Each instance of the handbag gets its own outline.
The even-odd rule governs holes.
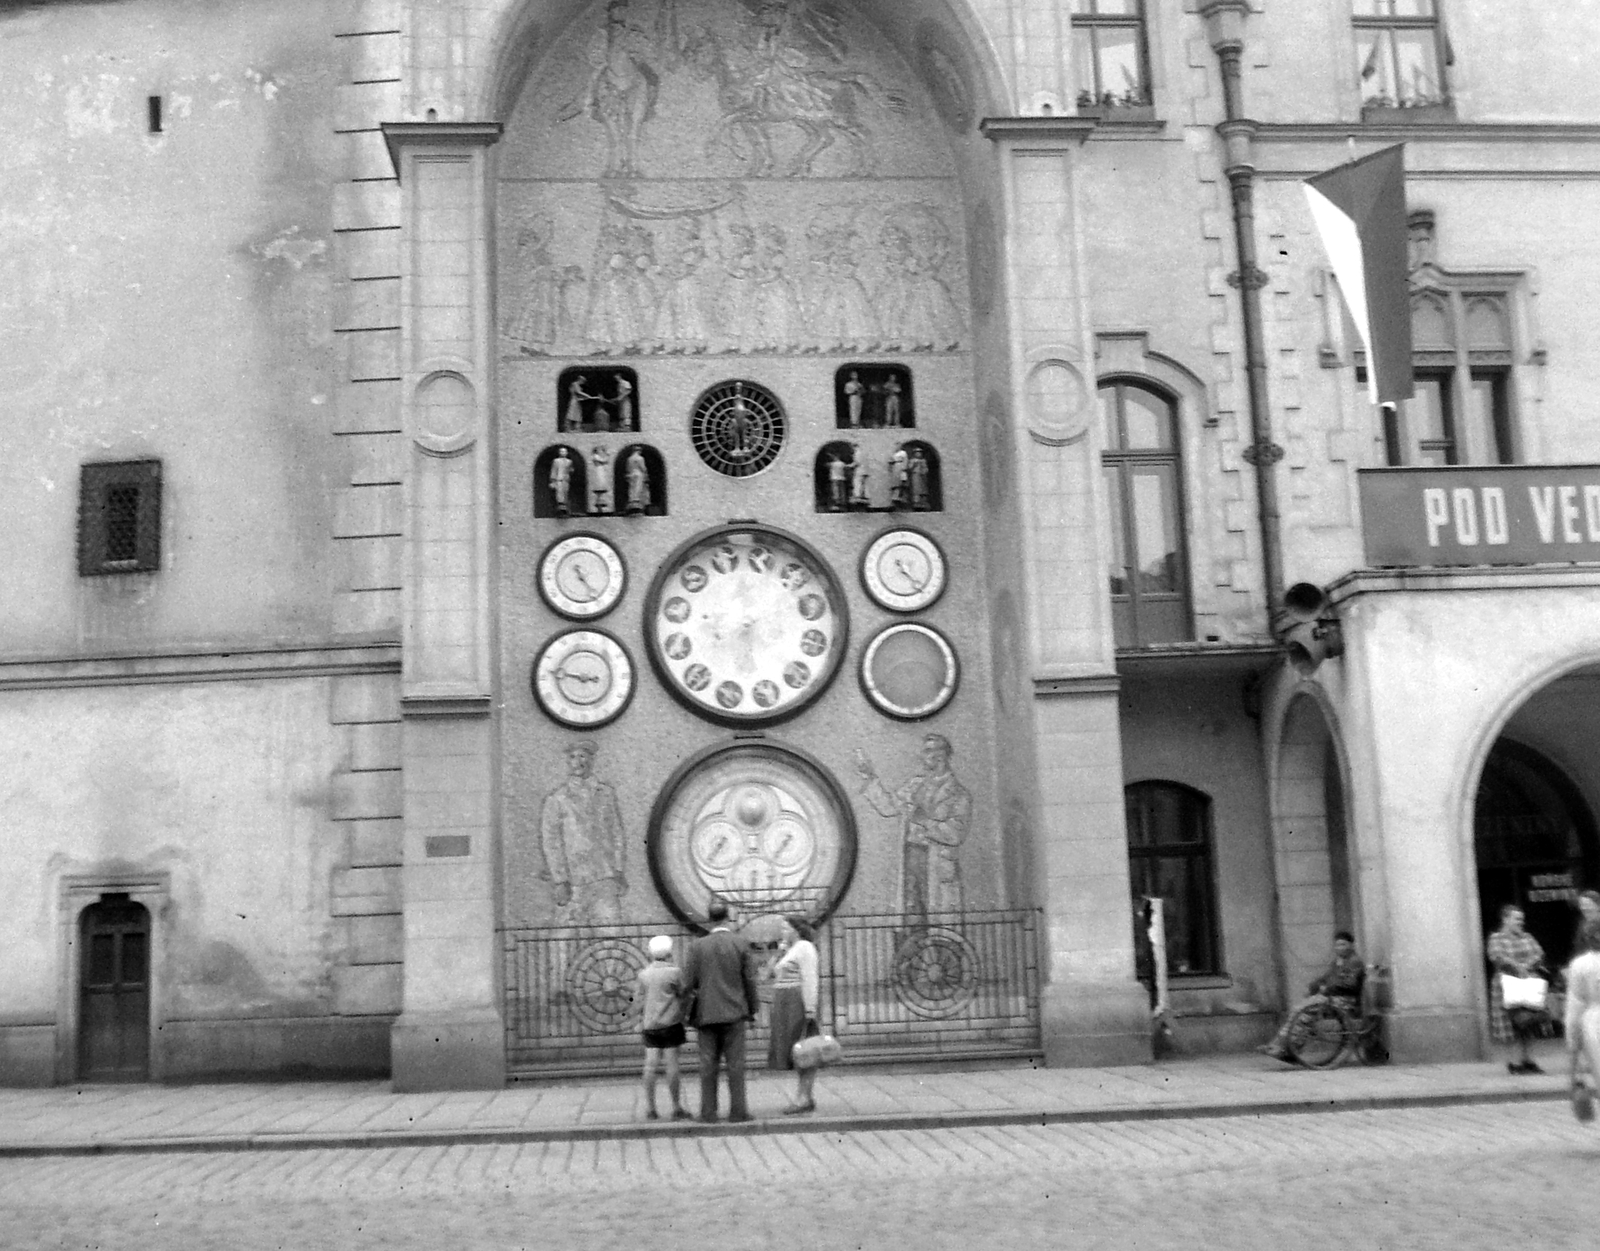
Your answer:
[[[1505,973],[1500,973],[1503,1006],[1507,1009],[1519,1008],[1541,1011],[1545,1010],[1548,983],[1543,977],[1518,977]]]
[[[796,1042],[792,1047],[791,1056],[795,1069],[808,1070],[825,1067],[838,1062],[842,1055],[842,1046],[834,1036],[813,1025],[814,1032]]]

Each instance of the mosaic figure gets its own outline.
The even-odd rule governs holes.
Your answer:
[[[623,863],[624,834],[615,788],[592,775],[596,745],[588,741],[577,741],[567,748],[568,777],[544,797],[540,819],[540,840],[545,866],[540,876],[552,882],[556,907],[569,911],[566,919],[574,924],[617,924],[621,919],[621,899],[627,889]]]
[[[868,757],[858,749],[856,753],[856,769],[861,780],[859,793],[880,816],[899,819],[902,843],[901,910],[908,920],[925,926],[931,913],[961,912],[964,900],[958,852],[970,829],[973,809],[971,794],[951,771],[952,746],[944,736],[930,733],[923,738],[920,755],[923,771],[892,792],[885,787]]]
[[[548,352],[554,345],[562,313],[563,273],[555,263],[550,252],[551,224],[547,218],[539,218],[517,235],[518,265],[524,276],[525,287],[522,301],[505,325],[505,335],[526,347]]]
[[[877,341],[876,317],[869,294],[859,276],[861,241],[853,206],[832,206],[819,212],[806,229],[811,272],[807,288],[807,311],[813,333],[822,350],[845,350],[871,348]]]
[[[799,295],[787,272],[786,235],[780,227],[767,223],[758,232],[754,259],[747,339],[756,350],[790,350],[796,348],[806,336]]]
[[[879,295],[878,306],[886,347],[915,351],[945,351],[959,346],[966,324],[942,274],[950,258],[951,241],[948,229],[937,213],[922,205],[904,206],[890,215],[879,234],[887,276]]]
[[[604,31],[597,32],[588,49],[588,59],[593,71],[581,93],[558,112],[556,120],[565,122],[586,114],[603,127],[607,142],[607,158],[603,177],[637,177],[640,141],[646,124],[654,115],[660,87],[660,75],[646,56],[653,51],[651,34],[629,23],[629,0],[609,0]]]

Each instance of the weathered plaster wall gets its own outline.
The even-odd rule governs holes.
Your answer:
[[[392,1011],[392,1005],[358,994],[363,974],[344,967],[399,955],[377,952],[370,918],[334,914],[371,913],[358,895],[381,893],[362,879],[384,870],[350,870],[345,828],[330,818],[337,771],[350,766],[346,736],[329,723],[329,678],[16,691],[0,693],[0,737],[8,764],[0,853],[8,886],[8,903],[0,920],[0,943],[9,954],[0,990],[0,1027],[45,1024],[56,1020],[58,995],[71,973],[58,962],[61,875],[152,871],[170,874],[170,905],[154,922],[161,930],[160,1000],[151,1006],[171,1047],[167,1072],[273,1068],[272,1057],[255,1055],[246,1037],[186,1054],[175,1040],[217,1023]]]
[[[322,637],[329,629],[329,544],[335,443],[327,434],[333,344],[328,284],[334,46],[325,4],[142,0],[138,3],[7,7],[0,15],[0,106],[12,120],[0,198],[0,331],[7,345],[0,368],[9,485],[0,495],[0,525],[30,561],[10,563],[4,575],[4,651],[23,655],[178,645],[218,640]],[[79,464],[147,456],[164,460],[163,567],[161,574],[79,580],[74,552]],[[147,96],[163,101],[163,132],[148,133]]]

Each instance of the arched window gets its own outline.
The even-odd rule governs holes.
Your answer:
[[[1168,974],[1173,975],[1216,974],[1223,970],[1217,936],[1215,886],[1211,857],[1212,835],[1209,797],[1182,784],[1149,780],[1124,788],[1132,900],[1136,911],[1146,897],[1163,900]]]
[[[1176,406],[1165,394],[1132,380],[1112,379],[1101,384],[1099,393],[1104,431],[1104,463],[1113,547],[1110,580],[1116,646],[1124,648],[1192,639],[1183,526]]]

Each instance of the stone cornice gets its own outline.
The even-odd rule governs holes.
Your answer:
[[[1600,564],[1551,564],[1544,565],[1437,567],[1363,569],[1352,571],[1332,583],[1328,589],[1330,603],[1337,606],[1364,594],[1437,592],[1522,591],[1548,589],[1575,589],[1600,588]]]
[[[1049,116],[1020,116],[983,118],[979,124],[979,131],[988,139],[998,141],[1068,144],[1083,144],[1100,123],[1097,119],[1053,115]]]
[[[390,640],[354,644],[214,649],[0,661],[0,691],[296,678],[400,672],[400,646]]]
[[[497,142],[504,131],[500,122],[425,122],[383,122],[380,127],[398,181],[402,176],[401,151],[406,148],[422,146],[435,148],[488,146]]]
[[[1600,123],[1512,122],[1349,122],[1258,123],[1255,138],[1259,143],[1275,143],[1315,141],[1344,144],[1353,136],[1359,141],[1386,142],[1443,142],[1558,143],[1572,142],[1590,144],[1600,141]]]

